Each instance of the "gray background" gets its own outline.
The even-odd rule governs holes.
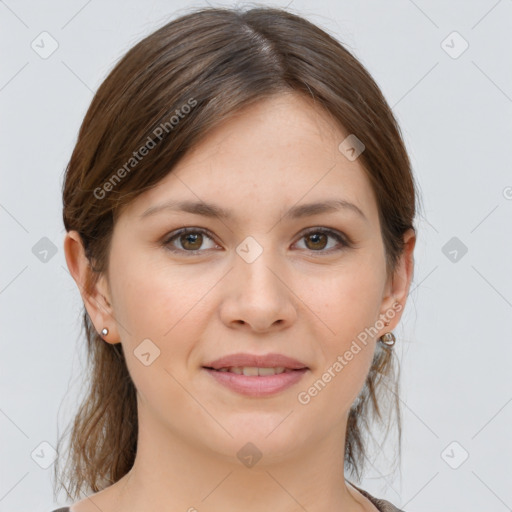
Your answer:
[[[512,510],[511,438],[512,282],[512,175],[510,152],[512,137],[512,1],[356,1],[293,1],[291,9],[323,27],[347,46],[371,72],[398,118],[422,193],[414,284],[397,336],[396,348],[401,359],[404,438],[401,471],[390,471],[392,449],[386,444],[380,456],[375,455],[362,487],[410,512]],[[3,242],[0,270],[1,372],[0,430],[1,448],[0,511],[49,511],[52,507],[52,447],[74,412],[83,357],[80,324],[81,298],[66,266],[62,246],[64,236],[60,194],[63,172],[76,140],[78,128],[95,91],[114,64],[132,45],[187,8],[207,4],[172,1],[63,1],[33,2],[9,0],[0,3],[0,36],[2,55],[0,74],[1,154],[0,222]],[[43,59],[40,52],[51,49],[52,38],[59,44],[55,52]],[[270,4],[286,7],[290,0]]]

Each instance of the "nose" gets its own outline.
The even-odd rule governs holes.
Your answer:
[[[288,274],[271,255],[269,250],[264,250],[255,261],[247,262],[241,257],[235,257],[233,270],[228,274],[228,280],[224,282],[224,295],[220,309],[220,315],[223,322],[230,328],[241,328],[260,333],[264,333],[286,328],[292,325],[297,315],[296,305],[297,300],[292,290],[291,283],[286,283]]]

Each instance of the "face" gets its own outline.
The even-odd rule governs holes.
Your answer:
[[[387,273],[376,200],[369,181],[358,160],[351,161],[337,148],[347,135],[325,113],[298,95],[281,95],[244,109],[214,130],[156,186],[131,202],[115,223],[110,255],[108,279],[98,284],[111,306],[111,317],[87,303],[88,310],[98,331],[108,325],[107,343],[121,342],[137,390],[140,421],[203,451],[232,459],[249,440],[270,460],[312,446],[324,439],[344,434],[348,411],[365,382],[378,338],[397,324],[409,285],[410,267],[400,266],[394,280]],[[293,372],[293,377],[274,377],[273,383],[244,388],[238,375],[203,368],[213,361],[237,353],[256,355],[280,354],[298,361],[307,369]],[[338,207],[305,207],[312,204],[329,202]],[[237,388],[224,384],[227,373]],[[190,203],[184,211],[175,204],[179,202]],[[386,328],[378,319],[390,321]],[[213,215],[221,210],[228,216]],[[402,306],[392,308],[397,299]],[[246,379],[270,379],[253,376]],[[266,366],[287,366],[279,363]]]

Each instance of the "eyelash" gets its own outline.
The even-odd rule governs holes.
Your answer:
[[[172,236],[167,236],[161,244],[168,250],[174,253],[187,253],[193,255],[206,251],[201,249],[193,250],[188,250],[175,248],[171,248],[170,245],[173,240],[185,234],[192,233],[199,233],[207,236],[214,241],[214,238],[210,232],[206,229],[189,227],[178,230],[171,233]],[[352,246],[352,242],[345,236],[331,229],[325,228],[311,228],[298,239],[300,240],[311,234],[322,233],[334,238],[342,247],[337,249],[321,250],[316,251],[312,250],[308,251],[314,254],[317,253],[325,253],[329,254],[336,251],[343,250]]]

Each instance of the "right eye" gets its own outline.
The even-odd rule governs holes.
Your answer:
[[[211,235],[205,230],[201,228],[193,228],[189,227],[174,231],[164,239],[163,245],[169,250],[173,252],[188,252],[194,254],[202,251],[200,249],[204,242],[205,238],[213,241]],[[182,246],[177,248],[174,244],[175,241]]]

